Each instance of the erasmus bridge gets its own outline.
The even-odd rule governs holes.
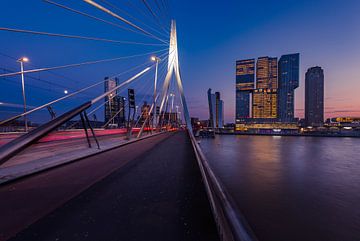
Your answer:
[[[127,11],[121,2],[115,3],[103,0],[83,0],[83,4],[106,17],[100,17],[70,6],[47,0],[43,2],[70,14],[78,15],[152,40],[157,43],[118,40],[43,31],[31,29],[21,29],[1,26],[0,31],[18,35],[36,35],[40,37],[69,39],[135,46],[156,46],[163,49],[130,56],[96,60],[50,67],[23,68],[29,59],[25,57],[18,60],[21,66],[20,72],[10,71],[0,74],[0,79],[11,78],[22,79],[23,112],[6,116],[0,123],[1,132],[0,141],[0,240],[243,240],[257,240],[224,187],[212,171],[193,134],[180,69],[178,50],[176,21],[171,18],[167,0],[128,1],[134,12]],[[35,106],[26,106],[26,82],[33,74],[45,72],[55,73],[59,70],[72,68],[81,70],[81,66],[93,66],[119,61],[125,61],[142,56],[148,60],[109,78],[119,78],[119,83],[111,88],[96,95],[91,95],[93,89],[103,89],[105,79],[71,91],[66,89],[63,96]],[[90,117],[102,112],[116,96],[120,96],[128,92],[128,99],[116,113],[110,112],[110,119],[99,128]],[[129,117],[124,127],[110,128],[112,122],[125,108]],[[35,126],[29,124],[36,114],[49,111],[52,117]],[[146,110],[138,111],[139,106],[146,100],[149,104]],[[67,109],[56,116],[57,105]],[[21,126],[20,130],[8,130],[15,123]],[[78,96],[86,97],[87,101],[79,102]],[[175,121],[170,121],[173,112],[176,116]],[[2,100],[0,107],[10,101]],[[148,21],[143,21],[141,17],[147,17]]]

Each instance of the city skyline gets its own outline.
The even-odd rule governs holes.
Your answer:
[[[225,122],[233,122],[235,118],[235,98],[233,77],[234,73],[234,63],[236,59],[246,59],[256,56],[278,56],[282,54],[299,52],[301,56],[300,69],[300,87],[296,90],[295,101],[295,117],[304,118],[305,73],[309,67],[320,66],[326,71],[325,96],[325,118],[340,116],[360,116],[359,108],[360,98],[355,91],[360,88],[358,65],[360,50],[356,45],[360,40],[360,34],[354,30],[360,19],[357,13],[360,9],[360,3],[351,0],[345,5],[338,1],[327,2],[328,1],[292,1],[286,5],[276,1],[271,3],[264,1],[241,3],[232,0],[225,4],[212,4],[205,5],[201,2],[191,3],[187,1],[180,3],[173,2],[173,9],[178,23],[180,56],[184,81],[184,88],[189,100],[190,114],[207,119],[207,101],[206,94],[200,95],[209,87],[219,90],[223,95],[225,106]],[[1,32],[1,52],[16,58],[26,55],[31,59],[30,65],[43,67],[80,62],[85,60],[110,57],[126,53],[137,54],[120,46],[116,47],[103,44],[75,42]],[[128,35],[120,35],[113,29],[74,15],[40,2],[31,3],[25,2],[21,8],[15,7],[16,3],[7,0],[6,6],[10,8],[0,17],[4,26],[65,33],[73,33],[80,30],[81,34],[127,39]],[[99,80],[111,73],[116,73],[119,66],[113,64],[106,67],[100,67],[97,71],[91,70],[81,75],[71,70],[58,72],[82,81]],[[22,104],[18,80],[15,80],[6,92],[2,90],[0,102],[5,102],[9,92],[14,94],[14,104]],[[18,63],[1,55],[0,62],[1,67],[18,70]],[[29,98],[29,106],[37,106],[41,103],[35,97],[40,93],[30,91]],[[60,79],[44,74],[40,76],[56,82]],[[203,11],[201,19],[195,18],[195,12]],[[332,17],[333,11],[337,11],[337,18]],[[251,14],[252,10],[257,10],[258,14]],[[29,8],[33,10],[30,14],[26,13]],[[222,16],[213,20],[214,15]],[[22,18],[13,18],[13,16],[22,16]],[[54,18],[63,20],[58,22]],[[96,54],[92,51],[96,47]],[[49,20],[44,22],[44,17]],[[258,38],[260,33],[263,38]],[[8,83],[1,80],[2,84]],[[48,53],[52,54],[50,59]],[[9,42],[13,43],[10,47]]]
[[[254,121],[259,122],[271,122],[296,123],[298,119],[294,117],[294,102],[295,90],[299,85],[299,71],[300,53],[282,55],[279,59],[276,57],[258,57],[255,64],[255,59],[236,60],[236,124],[242,124]]]

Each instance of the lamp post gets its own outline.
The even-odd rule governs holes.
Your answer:
[[[29,60],[27,57],[23,57],[19,59],[16,61],[20,63],[21,70],[22,88],[23,101],[24,107],[24,114],[27,112],[26,101],[25,89],[24,78],[24,63],[29,62]],[[24,115],[25,130],[25,132],[28,132],[28,128],[27,117],[28,116]]]
[[[176,120],[178,124],[179,122],[179,107],[177,104],[176,109]]]
[[[152,56],[151,59],[152,61],[156,62],[155,70],[154,85],[154,90],[153,103],[153,107],[154,113],[153,124],[156,126],[157,119],[156,114],[156,96],[157,88],[158,72],[158,66],[161,59],[156,56]]]
[[[174,100],[175,94],[171,93],[170,96],[172,98],[171,107],[170,113],[174,112],[173,111],[174,104]]]

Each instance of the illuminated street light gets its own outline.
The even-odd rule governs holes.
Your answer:
[[[160,62],[161,59],[159,57],[155,56],[151,56],[151,61],[156,62],[154,61]]]
[[[68,94],[68,90],[64,90],[64,94]]]
[[[18,62],[29,62],[29,59],[27,57],[23,57],[19,59],[18,58]]]
[[[23,100],[24,106],[24,113],[26,113],[27,112],[26,103],[25,87],[24,80],[24,63],[29,62],[29,59],[27,57],[23,57],[19,59],[16,61],[20,63],[21,71],[22,89]],[[28,116],[24,115],[25,131],[26,132],[28,132],[28,128],[27,117]]]

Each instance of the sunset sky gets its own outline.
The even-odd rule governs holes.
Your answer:
[[[208,110],[206,92],[208,88],[221,92],[225,105],[225,122],[234,122],[235,110],[235,63],[237,59],[255,58],[263,56],[279,57],[283,54],[300,53],[300,86],[296,91],[296,117],[303,117],[304,99],[304,78],[307,68],[320,65],[325,71],[325,97],[326,117],[341,116],[360,116],[360,27],[360,2],[355,0],[341,1],[310,0],[300,1],[291,0],[275,1],[256,0],[252,1],[231,0],[225,1],[201,1],[183,0],[173,1],[171,14],[177,21],[180,61],[185,90],[191,115],[203,119],[208,118]],[[126,46],[78,40],[62,39],[5,32],[0,32],[0,67],[18,71],[19,67],[15,60],[4,55],[16,58],[26,55],[31,59],[31,64],[40,67],[54,66],[115,57],[161,50],[165,46]],[[158,43],[154,40],[141,37],[66,11],[41,1],[21,1],[3,0],[0,18],[0,27],[14,28],[124,40]],[[78,70],[60,70],[56,73],[82,80],[77,83],[44,73],[40,77],[73,88],[84,86],[134,64],[135,62],[103,64]],[[19,77],[5,80],[0,78],[0,102],[22,105]],[[28,97],[30,106],[37,106],[51,99],[53,95],[62,95],[46,87],[47,91],[40,90],[41,83],[29,80]],[[61,3],[116,22],[116,19],[106,16],[82,2],[66,0]],[[124,0],[119,1],[110,0],[120,8],[128,1]]]

